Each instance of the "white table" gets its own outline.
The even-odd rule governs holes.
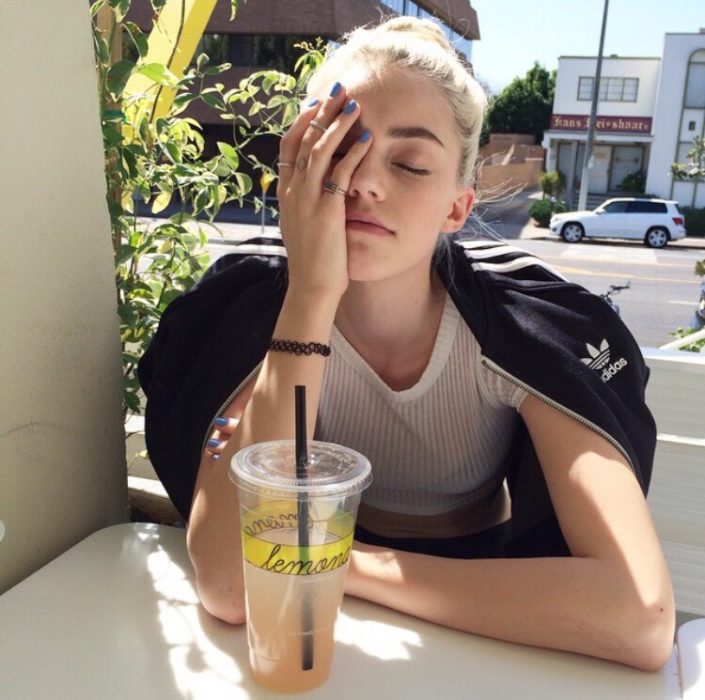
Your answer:
[[[233,627],[212,618],[198,605],[182,529],[145,524],[124,524],[95,533],[0,597],[0,696],[2,700],[122,699],[169,700],[177,698],[227,700],[282,698],[257,686],[248,676],[246,632],[242,627]],[[358,600],[346,599],[336,629],[337,646],[330,680],[323,686],[301,698],[430,698],[483,700],[500,698],[594,700],[693,700],[704,695],[705,627],[699,619],[685,627],[688,647],[680,656],[687,694],[680,694],[678,654],[661,673],[646,673],[579,655],[535,649],[449,630]]]

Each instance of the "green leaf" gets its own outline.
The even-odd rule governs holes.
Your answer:
[[[227,143],[218,141],[217,144],[219,151],[233,170],[237,169],[239,165],[239,157],[235,148],[231,145]]]
[[[169,87],[175,87],[179,81],[174,74],[165,66],[159,63],[150,63],[139,66],[137,72],[158,84]]]
[[[126,84],[135,66],[132,61],[122,60],[113,65],[108,72],[107,77],[107,87],[110,92],[117,97],[121,96],[124,90]]]
[[[93,35],[94,41],[95,52],[101,64],[108,64],[110,60],[110,49],[107,41],[101,33],[96,30]]]
[[[119,109],[104,109],[101,114],[101,119],[104,121],[119,121],[124,122],[125,118],[124,112]]]
[[[230,17],[230,21],[232,21],[235,17],[238,7],[238,0],[230,0],[231,10]]]
[[[156,214],[164,210],[169,204],[171,200],[172,196],[172,192],[162,192],[154,198],[151,209],[153,214]]]
[[[122,142],[122,134],[111,125],[105,124],[102,129],[104,148],[107,150],[119,146]]]
[[[135,250],[132,246],[126,245],[122,245],[118,250],[115,260],[116,260],[116,265],[120,265],[126,262],[131,259]]]
[[[224,63],[214,66],[208,67],[203,71],[203,75],[208,76],[212,76],[217,75],[223,73],[232,68],[232,63]]]
[[[225,105],[221,94],[215,93],[208,93],[206,94],[202,94],[201,98],[205,104],[212,108],[217,109],[225,109]]]
[[[124,26],[133,42],[139,54],[140,58],[144,58],[147,54],[148,50],[148,43],[146,38],[143,33],[134,22],[124,22],[123,26]]]
[[[105,0],[96,0],[90,7],[90,17],[94,17],[98,12],[105,4]]]
[[[235,173],[234,176],[241,194],[246,194],[250,192],[252,188],[252,179],[250,176],[243,173]]]

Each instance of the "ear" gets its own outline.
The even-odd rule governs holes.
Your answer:
[[[476,197],[474,189],[470,187],[464,187],[458,194],[451,204],[451,209],[446,217],[440,230],[443,233],[451,233],[459,230],[463,226],[469,215],[473,207]]]

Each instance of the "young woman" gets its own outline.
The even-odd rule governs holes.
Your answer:
[[[495,241],[467,240],[451,235],[463,226],[476,200],[472,186],[485,98],[475,81],[435,24],[398,17],[374,28],[357,30],[331,54],[309,85],[310,100],[280,143],[281,238],[245,242],[236,253],[219,260],[198,286],[171,306],[140,369],[147,396],[147,439],[151,458],[174,501],[188,521],[188,544],[203,605],[213,614],[236,625],[245,619],[237,506],[227,471],[232,454],[249,443],[294,436],[294,385],[307,385],[308,435],[356,448],[371,459],[375,483],[364,495],[345,592],[448,626],[505,640],[584,653],[653,671],[665,664],[673,645],[674,611],[671,584],[645,500],[655,439],[654,423],[643,402],[647,370],[635,342],[607,305],[519,249]]]

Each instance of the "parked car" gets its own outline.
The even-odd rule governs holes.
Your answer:
[[[648,246],[654,248],[662,248],[671,240],[685,238],[684,217],[675,201],[659,199],[615,198],[606,201],[593,211],[581,211],[560,213],[552,216],[549,226],[552,234],[559,236],[568,243],[577,243],[584,238],[599,237],[641,240]]]

